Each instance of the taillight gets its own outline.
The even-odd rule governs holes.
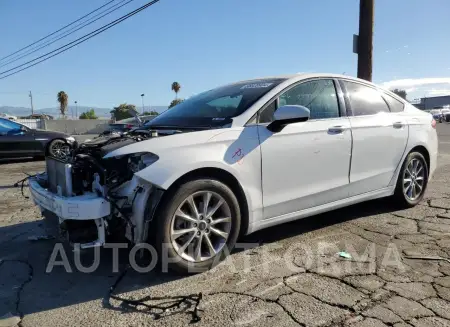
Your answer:
[[[434,128],[435,130],[437,123],[436,121],[433,117],[431,124],[432,128]]]
[[[134,126],[130,124],[129,124],[125,126],[129,129],[130,129]]]

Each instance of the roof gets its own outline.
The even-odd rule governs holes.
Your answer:
[[[267,76],[245,80],[237,81],[229,84],[232,84],[246,82],[250,82],[258,80],[269,79],[277,79],[294,80],[298,80],[310,78],[324,77],[344,79],[358,81],[363,83],[375,85],[371,82],[365,80],[350,76],[346,75],[329,73],[298,73],[294,74],[287,74],[281,75]]]

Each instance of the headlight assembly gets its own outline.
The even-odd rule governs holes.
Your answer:
[[[130,169],[134,173],[135,173],[149,166],[158,160],[159,158],[158,156],[152,153],[146,152],[139,152],[141,153],[136,153],[129,155],[128,162]]]

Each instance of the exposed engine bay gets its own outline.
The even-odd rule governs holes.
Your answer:
[[[155,154],[145,152],[105,159],[103,157],[116,149],[155,137],[160,137],[180,132],[171,130],[138,130],[129,133],[120,135],[114,134],[107,136],[101,136],[83,143],[73,150],[69,159],[64,161],[51,157],[46,157],[46,172],[36,176],[35,180],[30,180],[30,188],[35,203],[45,210],[56,212],[59,218],[60,230],[71,244],[79,243],[81,248],[101,246],[106,242],[106,236],[120,233],[133,243],[139,243],[146,240],[148,227],[163,191],[133,175],[159,159]]]

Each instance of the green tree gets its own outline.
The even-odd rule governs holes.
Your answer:
[[[82,113],[79,117],[79,119],[98,119],[98,118],[95,113],[94,109],[92,109]]]
[[[174,91],[176,95],[175,98],[176,100],[177,98],[178,92],[180,91],[181,87],[181,85],[177,82],[173,82],[171,86],[172,91]]]
[[[171,108],[184,101],[184,99],[176,99],[172,100],[168,108]]]
[[[130,109],[136,111],[137,113],[136,107],[135,105],[129,104],[123,103],[125,104],[121,104],[117,107],[113,107],[115,108],[110,112],[113,118],[117,121],[133,117],[133,115],[129,113],[129,111]]]
[[[57,95],[57,101],[59,102],[60,106],[60,111],[62,116],[65,117],[66,109],[67,111],[68,101],[68,96],[64,91],[60,91]]]
[[[406,100],[407,96],[407,92],[404,90],[399,89],[395,89],[390,91],[394,93],[397,95]]]
[[[147,111],[146,111],[140,116],[154,115],[158,115],[160,114],[156,111],[153,110],[149,112]]]

